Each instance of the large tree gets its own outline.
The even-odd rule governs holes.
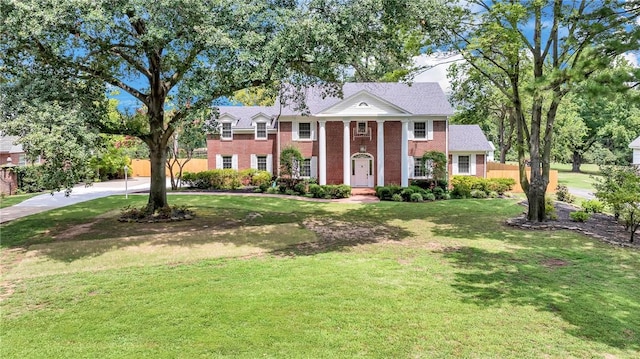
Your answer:
[[[549,181],[550,159],[556,115],[563,99],[575,85],[589,77],[594,71],[608,67],[616,57],[627,51],[637,49],[640,43],[640,28],[634,23],[640,12],[640,1],[606,0],[602,1],[586,0],[569,2],[560,0],[548,1],[464,1],[464,5],[452,8],[467,26],[463,29],[449,29],[452,42],[468,63],[494,83],[509,101],[514,113],[517,128],[516,145],[519,161],[521,184],[528,198],[528,219],[532,221],[542,221],[546,219],[545,208],[545,193]],[[525,95],[530,96],[531,104],[527,111],[523,100]],[[530,180],[526,175],[528,156],[531,173]],[[523,80],[528,77],[532,80],[530,86],[524,86]],[[522,65],[531,61],[530,72],[524,73],[528,67]]]
[[[376,0],[268,0],[155,0],[95,0],[91,1],[1,0],[0,63],[9,83],[18,78],[28,78],[34,68],[52,67],[71,80],[89,80],[115,87],[131,95],[138,103],[145,120],[141,127],[137,116],[122,116],[119,122],[97,120],[92,123],[100,132],[139,137],[149,148],[151,164],[151,185],[148,206],[150,211],[167,206],[164,168],[168,146],[174,132],[181,122],[194,120],[188,113],[210,107],[214,99],[231,95],[238,90],[258,86],[271,86],[286,82],[302,86],[312,83],[338,83],[350,70],[365,78],[408,62],[398,45],[406,43],[407,27],[418,26],[430,0],[417,3]],[[170,115],[166,110],[168,96],[172,105]]]

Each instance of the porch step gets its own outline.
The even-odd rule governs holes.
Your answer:
[[[371,196],[375,196],[375,189],[373,188],[352,188],[351,190],[351,194],[352,196],[359,195]]]

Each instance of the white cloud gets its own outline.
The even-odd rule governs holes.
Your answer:
[[[462,56],[460,55],[453,55],[435,54],[433,55],[421,55],[414,58],[414,64],[417,66],[426,66],[430,68],[418,74],[414,77],[414,82],[438,82],[441,88],[448,94],[451,90],[451,86],[449,81],[447,78],[447,70],[452,63],[463,61]]]
[[[629,52],[622,54],[622,57],[626,59],[633,67],[640,67],[640,62],[637,53]]]

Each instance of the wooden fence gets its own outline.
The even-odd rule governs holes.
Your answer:
[[[504,164],[493,162],[487,162],[487,178],[512,178],[517,182],[512,191],[513,192],[522,194],[523,190],[520,184],[519,170],[517,165]],[[550,170],[549,177],[549,183],[547,187],[547,193],[555,193],[558,182],[558,170]],[[530,178],[530,169],[526,170],[527,178]]]
[[[134,159],[131,164],[132,172],[133,177],[150,177],[150,160]],[[207,159],[192,159],[188,162],[187,162],[183,169],[184,172],[197,172],[206,171],[208,167]],[[173,165],[174,174],[178,172],[179,169],[177,165]],[[168,168],[166,170],[166,176],[170,176]],[[182,163],[185,159],[178,159]]]

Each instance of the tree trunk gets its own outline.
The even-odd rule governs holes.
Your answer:
[[[150,146],[150,159],[151,167],[150,190],[147,209],[150,213],[158,209],[168,207],[166,185],[166,175],[165,171],[166,165],[166,148],[161,143],[157,143],[156,146]]]
[[[532,169],[530,185],[527,193],[528,205],[528,210],[527,219],[530,221],[534,221],[541,222],[546,220],[545,196],[546,192],[546,182],[540,173],[534,174],[534,170]]]
[[[575,150],[573,151],[572,164],[572,172],[581,172],[581,169],[580,169],[582,162],[582,158],[581,153]]]

